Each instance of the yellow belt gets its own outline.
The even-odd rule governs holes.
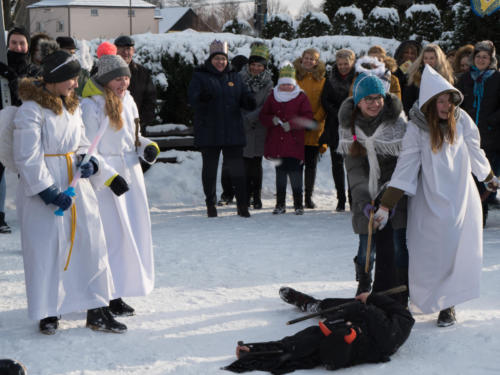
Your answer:
[[[73,248],[75,235],[76,231],[76,207],[74,203],[72,203],[71,208],[71,243],[69,252],[67,260],[64,269],[65,272],[69,265]],[[69,185],[73,179],[72,156],[75,152],[69,152],[65,154],[45,154],[44,157],[65,157],[67,165],[68,183]]]

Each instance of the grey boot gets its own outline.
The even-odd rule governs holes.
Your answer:
[[[356,293],[356,296],[364,292],[370,292],[371,290],[372,279],[371,274],[371,264],[370,267],[369,273],[365,272],[364,265],[362,266],[357,263],[357,258],[356,256],[353,260],[355,265],[356,279],[357,282],[358,280],[358,285]]]

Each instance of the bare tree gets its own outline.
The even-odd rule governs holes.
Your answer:
[[[286,4],[281,0],[268,0],[267,5],[268,13],[269,15],[280,14],[286,14],[290,15],[290,12]]]
[[[311,0],[305,0],[300,8],[298,13],[299,15],[303,15],[309,12],[317,12],[319,9],[319,7],[315,7],[312,3]]]

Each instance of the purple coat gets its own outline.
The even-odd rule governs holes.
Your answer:
[[[271,92],[260,113],[259,118],[262,124],[268,128],[265,145],[264,156],[267,158],[280,158],[289,157],[298,159],[304,161],[304,140],[305,130],[303,125],[296,122],[297,118],[304,118],[308,120],[313,120],[313,113],[307,96],[302,92],[294,99],[287,102],[277,102],[274,96],[274,92]],[[283,122],[289,122],[291,130],[289,132],[285,132],[281,125],[275,126],[272,120],[275,115]]]

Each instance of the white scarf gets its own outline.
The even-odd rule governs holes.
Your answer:
[[[296,98],[303,90],[297,85],[296,84],[294,90],[290,92],[286,91],[280,91],[276,85],[273,90],[275,100],[279,102],[288,102]]]

